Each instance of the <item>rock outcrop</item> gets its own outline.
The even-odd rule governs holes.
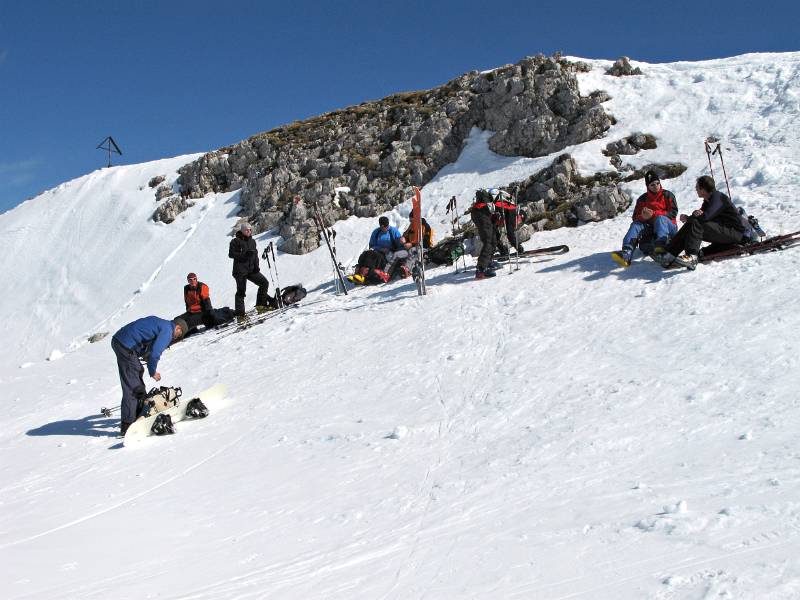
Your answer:
[[[283,240],[280,249],[289,253],[305,253],[319,246],[318,234],[309,215],[308,204],[317,202],[328,223],[351,216],[372,217],[408,199],[411,185],[423,186],[445,165],[456,160],[472,127],[495,132],[488,143],[493,151],[503,155],[536,157],[559,151],[568,146],[600,137],[614,122],[600,104],[609,98],[603,91],[581,97],[575,73],[589,69],[584,63],[571,63],[557,55],[548,58],[540,55],[486,73],[470,72],[434,89],[397,94],[277,128],[208,154],[180,169],[180,196],[198,198],[210,192],[241,190],[241,215],[249,219],[257,233],[277,228]],[[334,194],[335,188],[348,187],[351,192]],[[292,201],[297,194],[303,201]]]
[[[620,77],[621,76],[630,76],[641,75],[643,71],[638,67],[634,68],[630,63],[630,59],[625,56],[621,56],[605,73],[608,75]]]

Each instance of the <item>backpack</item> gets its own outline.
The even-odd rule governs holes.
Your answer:
[[[744,228],[742,240],[743,244],[759,242],[762,237],[763,239],[766,235],[760,226],[757,218],[751,215],[747,215],[743,208],[739,206],[738,211],[739,217]]]
[[[477,189],[475,196],[475,203],[482,203],[491,204],[495,202],[495,198],[488,189]]]
[[[281,297],[284,307],[298,302],[306,297],[307,293],[305,288],[298,284],[285,287],[281,291]]]
[[[366,267],[370,269],[378,269],[383,270],[386,265],[386,257],[383,253],[369,249],[362,252],[357,261],[357,267]]]
[[[464,254],[464,248],[462,240],[457,238],[447,238],[426,252],[426,256],[429,261],[438,265],[452,265],[458,258]]]

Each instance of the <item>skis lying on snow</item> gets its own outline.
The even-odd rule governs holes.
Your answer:
[[[570,249],[568,245],[558,245],[556,246],[537,248],[523,251],[519,254],[519,258],[522,258],[539,255],[557,255],[567,253]],[[504,262],[516,256],[512,254],[511,256],[494,257],[493,260],[500,262]]]
[[[699,259],[700,262],[709,262],[719,260],[782,250],[800,242],[800,230],[792,233],[767,238],[762,241],[743,245],[737,245],[731,248],[714,252],[706,253],[701,252]]]
[[[783,250],[796,244],[800,243],[800,231],[768,238],[761,241],[747,244],[739,244],[721,250],[711,251],[701,251],[698,259],[698,263],[709,263],[715,261],[737,258],[746,256]],[[694,266],[680,257],[676,257],[675,261],[667,267],[667,269],[686,268],[694,271]],[[658,263],[658,257],[649,253],[649,257]]]
[[[174,423],[189,419],[200,419],[209,415],[209,406],[213,406],[225,397],[226,389],[225,384],[218,384],[201,392],[197,396],[190,399],[183,399],[179,388],[172,388],[162,387],[156,397],[151,397],[146,400],[145,411],[128,429],[124,437],[123,443],[127,446],[134,444],[150,436],[175,433]],[[151,406],[148,401],[153,401]]]

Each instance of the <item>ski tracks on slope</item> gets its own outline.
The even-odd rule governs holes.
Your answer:
[[[478,432],[488,416],[475,413],[490,402],[492,378],[487,376],[486,369],[492,369],[504,355],[508,339],[510,318],[503,318],[498,329],[488,329],[483,323],[493,323],[480,317],[487,311],[508,313],[508,297],[485,295],[477,305],[471,304],[467,295],[459,297],[457,322],[468,324],[466,340],[458,345],[466,350],[466,355],[448,356],[448,360],[465,360],[469,362],[463,369],[451,368],[437,372],[434,378],[436,398],[442,414],[437,426],[437,454],[435,463],[429,466],[420,484],[419,499],[424,498],[424,506],[418,517],[413,536],[408,543],[408,552],[396,569],[392,586],[379,598],[383,600],[407,595],[408,590],[401,592],[401,584],[405,575],[418,582],[423,574],[414,570],[418,564],[437,565],[424,587],[419,598],[426,598],[439,579],[443,568],[448,564],[449,556],[459,543],[459,536],[455,533],[445,555],[426,556],[424,560],[414,560],[422,548],[422,540],[431,520],[437,524],[440,520],[431,516],[435,504],[441,501],[436,491],[442,485],[436,475],[450,463],[457,466],[456,472],[441,474],[449,480],[463,482],[463,470],[468,467],[463,455],[468,447],[468,441],[478,437]],[[449,461],[444,457],[448,447],[455,448]],[[457,394],[448,395],[450,390],[460,390]]]
[[[98,517],[127,505],[187,475],[236,445],[257,427],[253,427],[230,442],[220,447],[204,458],[190,465],[159,483],[115,504],[83,516],[53,528],[15,541],[0,545],[0,551],[12,547],[38,539],[74,526]]]
[[[125,311],[133,306],[137,300],[152,284],[158,277],[166,265],[173,260],[195,234],[216,203],[216,196],[211,194],[209,202],[201,208],[199,217],[196,222],[192,223],[182,240],[178,244],[155,269],[147,279],[119,309],[92,326],[87,333],[73,340],[69,346],[69,350],[73,351],[88,343],[87,336],[102,329],[111,323]]]

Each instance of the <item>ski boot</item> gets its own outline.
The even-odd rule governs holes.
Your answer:
[[[482,280],[496,276],[495,270],[491,268],[487,268],[485,269],[476,269],[476,273],[475,278],[477,280]]]
[[[616,251],[611,253],[611,258],[617,263],[624,268],[628,268],[631,264],[632,252],[624,249],[620,251]]]

